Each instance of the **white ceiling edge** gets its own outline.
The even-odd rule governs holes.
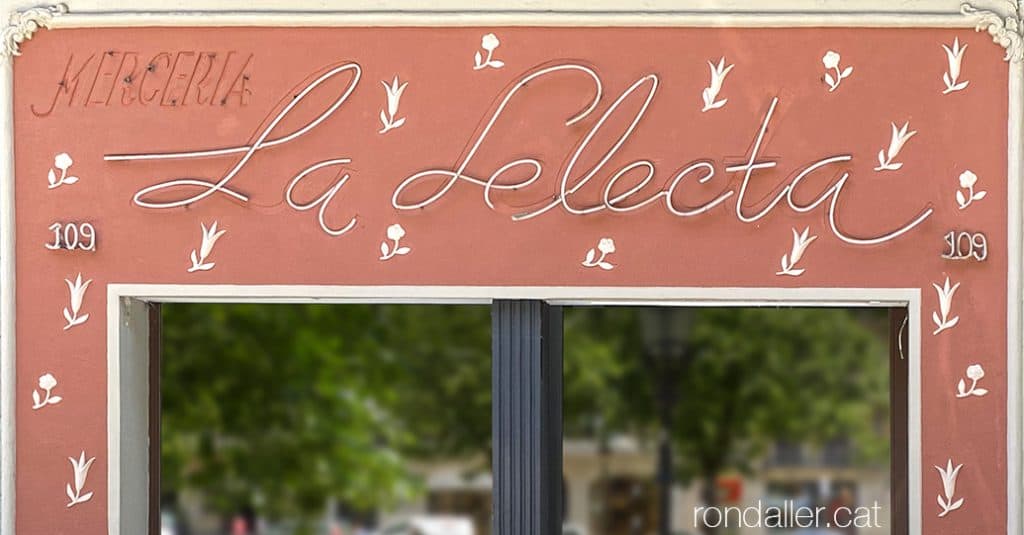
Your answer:
[[[633,13],[642,12],[742,13],[783,13],[790,12],[835,14],[852,13],[916,13],[949,14],[960,12],[961,0],[656,0],[384,0],[64,0],[72,13],[219,11],[362,12],[398,12],[405,11],[428,12],[536,12],[540,11]],[[0,0],[3,11],[10,12],[47,4],[62,3],[55,0]],[[971,0],[972,5],[982,8],[998,8],[1002,12],[1007,12],[1009,0]]]

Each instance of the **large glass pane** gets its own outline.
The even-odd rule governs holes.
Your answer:
[[[349,535],[384,532],[399,535],[476,535],[490,533],[490,318],[487,306],[307,305],[211,305],[164,304],[162,365],[160,370],[162,406],[162,521],[166,535],[249,534],[312,534]]]
[[[592,535],[626,535],[714,533],[864,533],[890,533],[890,419],[888,311],[884,309],[664,308],[595,307],[567,309],[565,317],[565,437],[566,525],[577,532]]]

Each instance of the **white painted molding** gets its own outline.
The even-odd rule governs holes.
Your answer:
[[[692,0],[684,3],[677,0],[645,0],[633,2],[614,0],[220,0],[211,3],[207,0],[74,0],[72,13],[53,19],[53,28],[155,26],[339,26],[437,26],[440,19],[445,26],[597,26],[620,25],[638,26],[767,27],[972,27],[971,21],[960,14],[961,0],[856,0]],[[5,0],[8,11],[31,9],[37,5],[37,0]],[[983,9],[1003,0],[975,0],[977,7]]]
[[[356,286],[332,285],[267,285],[112,283],[107,285],[108,308],[121,298],[164,303],[236,303],[423,304],[488,304],[497,299],[542,299],[559,306],[682,306],[707,307],[785,306],[802,307],[906,307],[920,309],[922,291],[917,288],[755,287],[685,287],[551,286],[446,286],[424,285]],[[909,328],[920,318],[913,316]],[[117,309],[109,309],[107,315],[115,313]]]
[[[141,300],[117,297],[112,297],[108,287],[107,316],[107,379],[112,382],[107,389],[107,422],[108,432],[107,455],[108,535],[134,535],[148,533],[149,501],[149,422],[148,403],[144,401],[149,399],[149,312],[147,304]]]
[[[702,13],[769,13],[792,12],[841,14],[875,12],[880,13],[955,13],[963,0],[771,0],[686,0],[635,0],[629,3],[618,0],[220,0],[213,2],[207,0],[72,0],[73,13],[122,12],[182,12],[207,10],[228,11],[277,11],[306,12],[317,15],[327,12],[369,13],[398,12],[434,12],[451,14],[462,12],[536,12],[569,11],[596,13],[646,12],[655,13],[679,12]],[[39,5],[41,0],[7,0],[6,4],[22,9]],[[992,4],[1003,0],[975,0],[984,3]]]
[[[13,135],[13,56],[0,56],[0,119],[4,122],[0,130],[0,153],[3,157],[0,163],[0,236],[0,533],[14,535],[16,450],[15,432],[16,428],[15,331],[16,316],[15,297],[15,263],[14,259],[15,241]]]
[[[172,27],[176,26],[215,27],[307,27],[311,25],[323,27],[437,27],[441,19],[446,27],[504,26],[511,27],[605,27],[610,26],[655,27],[784,28],[795,27],[962,28],[973,28],[973,22],[956,11],[895,13],[891,12],[814,13],[802,12],[740,12],[728,13],[673,11],[664,12],[634,11],[593,12],[589,11],[496,11],[434,12],[418,10],[406,12],[395,11],[341,12],[337,11],[315,12],[227,11],[144,12],[132,11],[86,13],[77,10],[54,21],[52,28],[120,27]]]
[[[10,13],[8,24],[0,32],[0,57],[7,57],[20,55],[20,44],[31,38],[33,34],[41,28],[50,28],[53,19],[67,13],[68,9],[67,4],[62,4],[34,7]]]
[[[1021,206],[1024,199],[1022,188],[1024,181],[1024,89],[1024,61],[1009,63],[1009,75],[1007,139],[1007,196],[1005,205],[1007,212],[1007,255],[1009,262],[1007,278],[1007,337],[1006,344],[1007,396],[1006,400],[1007,422],[1007,533],[1018,534],[1024,532],[1022,517],[1024,482],[1024,471],[1022,467],[1024,456],[1022,430],[1024,426],[1022,386],[1024,382],[1024,369],[1021,365],[1022,345],[1022,300],[1021,267],[1024,262]]]
[[[993,41],[1007,50],[1005,58],[1008,61],[1018,62],[1024,59],[1024,0],[1003,0],[1003,8],[981,9],[971,2],[964,2],[961,6],[961,12],[975,21],[976,31],[986,30],[992,37]]]
[[[148,390],[144,365],[148,350],[146,302],[237,303],[300,303],[487,304],[496,299],[542,299],[553,305],[576,306],[671,306],[728,307],[800,306],[821,307],[908,307],[908,437],[907,466],[910,491],[908,505],[910,535],[921,535],[923,485],[921,439],[921,324],[922,294],[919,288],[807,288],[754,287],[734,288],[566,286],[428,286],[230,285],[112,283],[107,285],[107,351],[108,535],[133,535],[144,533],[148,511],[145,499],[148,482],[147,404]]]

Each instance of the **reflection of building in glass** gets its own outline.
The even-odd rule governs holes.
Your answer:
[[[859,466],[854,463],[848,441],[834,440],[819,448],[804,444],[779,442],[755,465],[754,473],[743,476],[736,474],[723,476],[718,479],[718,497],[720,506],[747,507],[761,502],[765,507],[789,502],[793,506],[822,507],[830,516],[837,507],[853,507],[880,504],[880,528],[871,529],[819,531],[813,533],[849,533],[878,534],[889,533],[888,512],[889,494],[888,471],[882,466]],[[602,449],[596,441],[567,439],[565,443],[564,474],[565,479],[564,514],[568,533],[591,535],[647,535],[655,532],[658,512],[657,491],[654,478],[657,457],[655,447],[628,437],[615,437]],[[490,476],[467,468],[480,463],[440,463],[419,467],[429,489],[426,498],[384,517],[400,517],[411,514],[453,515],[472,518],[478,535],[490,534]],[[696,484],[685,487],[677,486],[673,494],[675,531],[688,534],[700,533],[693,526],[693,509],[702,505]],[[723,533],[762,534],[788,533],[792,530],[747,528],[740,530],[719,530]],[[840,520],[850,520],[840,513]]]
[[[589,526],[600,526],[604,532],[637,535],[650,533],[657,522],[658,503],[656,499],[656,489],[651,478],[639,478],[632,476],[608,476],[596,480],[588,490],[587,500],[590,505],[589,518]]]

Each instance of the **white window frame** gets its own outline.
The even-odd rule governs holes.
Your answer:
[[[540,299],[555,305],[738,307],[906,307],[909,313],[907,328],[909,341],[905,356],[908,365],[907,424],[908,525],[910,534],[921,534],[922,494],[920,413],[921,409],[920,382],[921,290],[916,288],[695,288],[664,287],[530,287],[239,285],[109,284],[107,294],[107,342],[108,534],[114,535],[146,533],[149,523],[149,404],[150,324],[146,303],[218,303],[487,304],[496,299]]]

